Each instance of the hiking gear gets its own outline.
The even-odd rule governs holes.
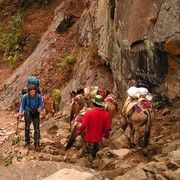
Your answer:
[[[22,89],[22,95],[26,94],[27,92],[27,88],[26,87]]]
[[[39,80],[34,76],[29,76],[26,84],[27,88],[29,85],[35,85],[33,86],[39,87]]]
[[[101,108],[96,107],[91,110],[87,111],[83,118],[82,124],[77,132],[78,136],[83,131],[86,129],[85,141],[88,142],[100,142],[102,141],[102,137],[108,138],[109,137],[110,129],[110,117],[107,111],[106,111],[102,108]]]
[[[24,147],[26,147],[30,145],[31,143],[30,142],[26,142],[24,145]]]
[[[92,102],[100,106],[105,106],[105,102],[101,95],[96,95],[95,97],[90,100],[94,101]]]
[[[20,134],[19,133],[19,127],[20,117],[18,115],[17,120],[17,122],[16,135]]]
[[[35,147],[36,151],[40,151],[40,149],[39,145],[36,145]]]
[[[43,109],[42,97],[41,95],[36,93],[36,95],[32,97],[30,96],[28,95],[30,94],[24,94],[22,97],[21,103],[19,111],[20,112],[22,113],[23,110],[27,110],[29,111],[33,108],[38,108],[38,107],[42,109]]]

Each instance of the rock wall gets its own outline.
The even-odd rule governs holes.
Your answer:
[[[132,1],[118,0],[102,0],[96,1],[90,0],[86,3],[87,7],[83,14],[79,23],[78,30],[82,43],[90,45],[97,42],[98,48],[98,53],[106,63],[110,65],[117,88],[118,95],[124,98],[126,97],[126,91],[131,85],[147,87],[151,93],[168,96],[170,100],[177,98],[179,98],[180,90],[180,81],[179,77],[180,72],[179,57],[180,42],[179,27],[179,0],[171,0],[173,1],[163,0],[154,1],[146,0],[136,0]]]

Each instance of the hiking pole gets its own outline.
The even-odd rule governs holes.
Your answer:
[[[16,145],[20,140],[19,133],[19,128],[20,118],[22,117],[17,116],[17,125],[15,135],[13,139],[12,140],[12,145]]]
[[[19,132],[19,128],[20,118],[18,115],[17,120],[17,122],[16,133],[15,133],[18,137]]]

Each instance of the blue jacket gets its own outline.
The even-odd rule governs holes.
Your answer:
[[[42,109],[43,109],[42,95],[41,97],[41,95],[37,93],[34,97],[30,97],[29,94],[27,98],[27,94],[24,94],[22,97],[21,103],[19,111],[21,114],[23,111],[24,110],[31,110],[33,108],[38,108],[38,107]]]

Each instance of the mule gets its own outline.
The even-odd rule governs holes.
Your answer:
[[[144,147],[148,146],[150,138],[150,134],[151,130],[152,122],[154,118],[154,110],[150,102],[144,100],[137,103],[137,104],[133,106],[128,114],[124,114],[122,118],[124,121],[123,126],[122,124],[122,128],[125,132],[126,127],[129,125],[130,129],[130,147],[134,147],[135,145],[134,139],[135,131],[137,134],[137,144],[139,143],[140,139],[144,136]],[[144,130],[144,134],[145,135],[141,135],[141,127],[145,126]]]
[[[70,129],[71,131],[71,124],[74,119],[86,105],[85,99],[84,99],[83,95],[79,94],[77,95],[73,98],[72,99],[69,105],[70,111],[69,119]]]
[[[73,143],[74,145],[75,140],[78,135],[77,136],[77,132],[82,123],[83,117],[86,112],[92,108],[90,108],[84,107],[80,112],[78,116],[74,119],[72,125],[73,123],[73,126],[71,130],[71,132],[69,138],[69,139],[65,148],[65,150],[67,150],[72,147]],[[84,140],[85,134],[85,132],[81,134],[82,139]]]
[[[45,113],[45,117],[47,113],[48,114],[49,112],[52,116],[56,113],[55,112],[53,105],[53,99],[50,97],[52,96],[46,95],[43,96],[43,101],[44,107],[46,114]]]
[[[109,114],[111,122],[111,127],[112,125],[112,120],[115,116],[117,113],[118,109],[118,105],[116,99],[115,101],[115,96],[113,94],[109,94],[105,99],[106,104],[105,105],[105,109]]]
[[[103,86],[88,86],[88,87],[70,92],[71,98],[72,98],[79,94],[83,95],[86,101],[87,108],[88,107],[93,107],[91,100],[93,98],[97,95],[101,95],[104,99],[110,94],[110,91],[105,89]]]

